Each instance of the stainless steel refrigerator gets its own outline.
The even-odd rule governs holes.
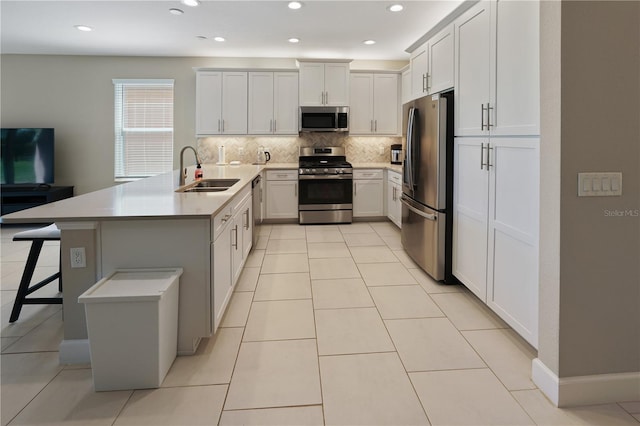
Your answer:
[[[403,105],[403,132],[405,147],[403,166],[402,223],[401,233],[403,247],[410,257],[424,270],[436,280],[449,283],[455,280],[451,273],[451,255],[453,171],[453,91],[419,98]]]

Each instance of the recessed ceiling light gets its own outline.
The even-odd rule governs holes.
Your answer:
[[[374,40],[366,40],[362,42],[366,45],[372,45],[376,43]]]
[[[298,43],[300,40],[298,38],[292,37],[293,38],[289,38],[288,41],[291,43]]]
[[[218,42],[224,42],[225,40],[225,38],[220,36],[216,36],[215,38],[214,36],[214,40]]]
[[[75,25],[74,27],[79,30],[81,31],[88,32],[93,31],[93,28],[85,25]]]
[[[181,3],[187,6],[194,7],[198,6],[200,3],[200,1],[198,0],[181,0]]]
[[[288,3],[288,7],[291,9],[295,9],[293,10],[299,9],[302,7],[302,3],[297,1],[292,1]]]
[[[394,12],[398,12],[403,10],[404,8],[405,7],[401,4],[394,4],[388,7],[388,9],[389,11]]]
[[[183,10],[175,8],[171,8],[170,10],[169,8],[169,12],[174,15],[181,15],[185,12]]]

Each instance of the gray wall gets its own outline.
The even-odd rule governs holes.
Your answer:
[[[184,145],[196,145],[195,130],[195,67],[281,68],[296,69],[295,59],[162,57],[49,56],[45,55],[0,55],[0,126],[5,127],[54,127],[56,131],[56,166],[55,180],[57,185],[74,185],[76,195],[115,185],[113,175],[114,153],[113,78],[171,78],[175,80],[174,95],[174,168],[178,168],[178,153]],[[353,61],[351,69],[375,69],[398,70],[406,65],[406,61]]]
[[[593,2],[564,1],[560,4],[542,4],[542,39],[542,112],[541,261],[541,313],[539,358],[560,377],[567,377],[640,371],[640,218],[636,215],[640,206],[640,2]],[[619,197],[577,197],[577,173],[590,171],[619,171],[623,173],[623,195]],[[610,216],[611,211],[629,212],[620,217]],[[546,38],[559,35],[559,44]],[[552,178],[560,172],[559,186]]]

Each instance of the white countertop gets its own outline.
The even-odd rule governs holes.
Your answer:
[[[352,163],[353,168],[360,169],[385,169],[394,171],[400,173],[402,172],[402,165],[398,165],[385,162],[373,162],[371,163]]]
[[[24,223],[134,219],[200,218],[212,215],[218,211],[257,176],[265,165],[230,165],[222,166],[202,164],[204,179],[229,178],[237,178],[241,180],[224,192],[192,193],[174,192],[179,187],[178,170],[171,172],[119,185],[2,216],[4,223]],[[193,181],[194,166],[190,166],[188,170],[187,184]]]
[[[79,221],[94,221],[124,219],[140,219],[201,218],[215,214],[254,178],[264,169],[298,169],[298,163],[269,163],[265,165],[228,165],[202,164],[204,179],[229,178],[236,178],[241,180],[224,192],[189,193],[175,192],[178,187],[178,170],[152,177],[130,182],[21,211],[11,213],[2,217],[3,223],[41,223]],[[353,168],[368,168],[387,169],[401,172],[401,166],[388,163],[353,163]],[[189,166],[187,184],[193,181],[194,166]]]

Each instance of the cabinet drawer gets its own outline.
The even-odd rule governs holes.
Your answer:
[[[220,211],[216,214],[212,220],[211,233],[212,231],[212,241],[215,241],[220,234],[232,218],[232,205],[228,204]]]
[[[269,180],[298,180],[298,170],[296,169],[294,170],[268,170],[266,173],[266,179]]]
[[[235,195],[230,204],[232,207],[232,214],[234,214],[238,211],[240,207],[251,194],[251,185],[246,185],[239,193]]]
[[[353,179],[383,179],[383,169],[353,169]]]
[[[401,174],[393,171],[388,171],[388,181],[401,185],[402,183]]]

